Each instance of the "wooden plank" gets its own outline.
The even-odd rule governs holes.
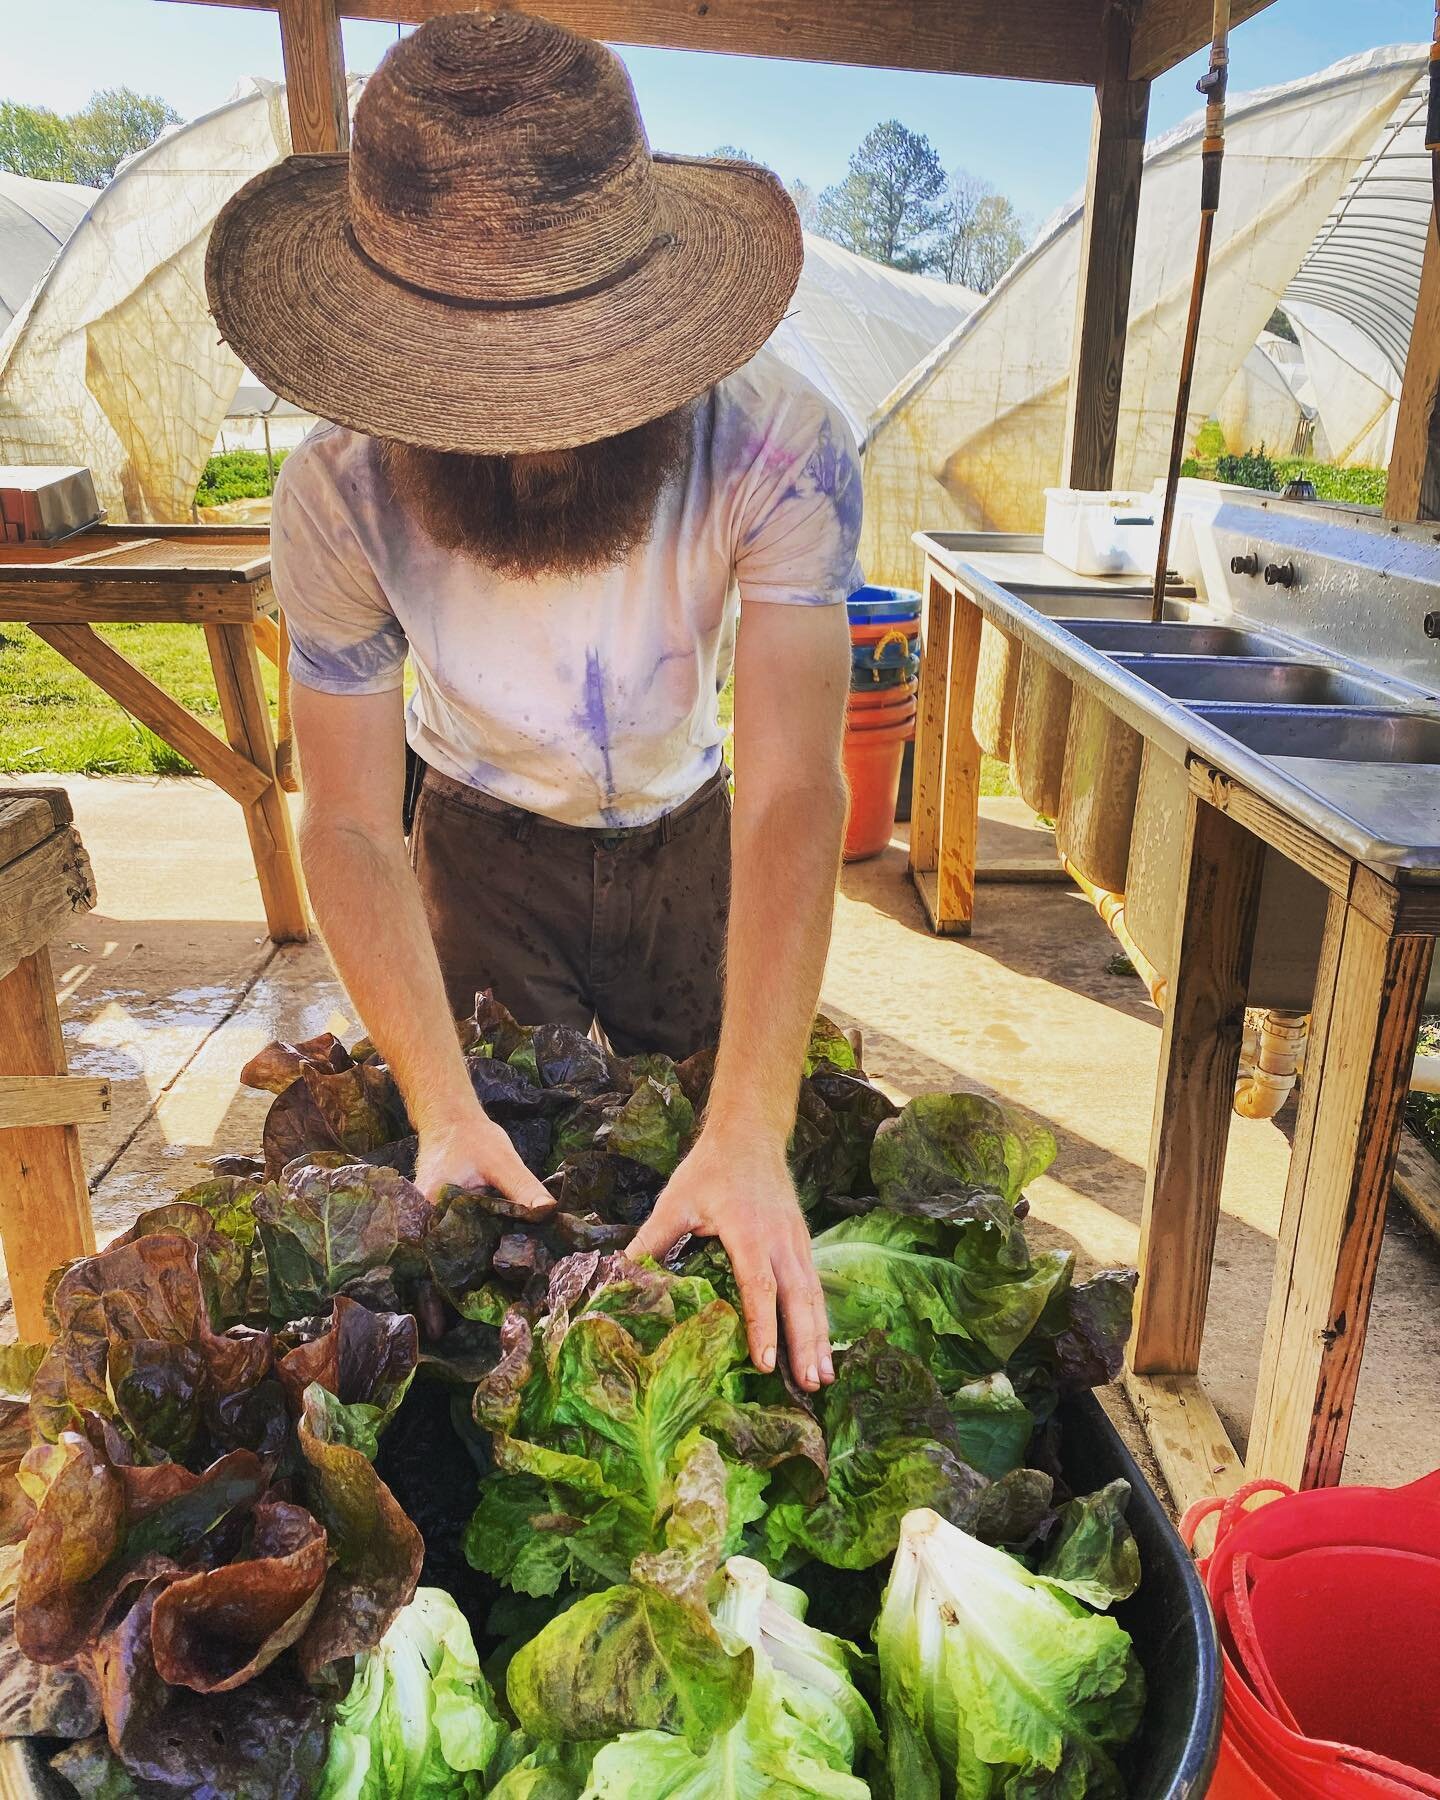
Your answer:
[[[14,573],[0,566],[0,619],[30,624],[131,623],[251,623],[270,591],[268,580],[209,585],[218,572],[207,572],[206,583],[168,588],[159,583],[121,580],[119,572],[32,582],[13,579]],[[34,571],[48,577],[53,571]]]
[[[86,1183],[76,1127],[62,1124],[0,1130],[0,1229],[19,1336],[35,1342],[49,1337],[42,1298],[48,1274],[57,1264],[96,1249]],[[48,950],[40,947],[0,979],[0,1074],[56,1075],[65,1073],[65,1057]]]
[[[1132,80],[1152,79],[1211,42],[1214,0],[1142,0],[1131,49],[1130,74]],[[1270,6],[1273,0],[1231,0],[1230,23],[1232,28]]]
[[[1128,1353],[1129,1365],[1138,1375],[1196,1374],[1199,1364],[1238,1062],[1265,846],[1240,825],[1191,793],[1187,806],[1167,1004],[1165,1011],[1141,1227],[1135,1321]]]
[[[0,788],[0,869],[71,822],[73,815],[68,796],[62,788]]]
[[[1234,1493],[1244,1481],[1244,1467],[1210,1399],[1194,1376],[1142,1376],[1127,1368],[1121,1382],[1151,1445],[1171,1493],[1176,1511],[1181,1513],[1200,1500]]]
[[[953,588],[932,569],[927,571],[927,617],[919,684],[912,786],[911,831],[908,862],[911,871],[932,871],[938,866],[946,707],[946,692],[953,599]]]
[[[972,725],[982,617],[979,608],[957,591],[952,609],[938,865],[937,916],[942,926],[958,935],[968,935],[973,914],[978,827],[981,750]]]
[[[270,935],[276,943],[307,941],[309,934],[308,914],[293,827],[285,795],[276,779],[274,740],[253,631],[239,625],[206,625],[206,636],[226,730],[233,747],[267,777],[262,794],[243,808]]]
[[[109,696],[195,765],[201,772],[242,805],[257,800],[269,784],[267,775],[230,749],[213,731],[199,721],[88,625],[34,625],[35,633],[69,660]]]
[[[295,153],[338,152],[349,148],[349,122],[342,34],[339,13],[333,0],[279,0],[279,17],[292,149]]]
[[[1440,1166],[1426,1145],[1408,1128],[1401,1131],[1393,1182],[1394,1188],[1417,1221],[1436,1243],[1440,1246]]]
[[[94,1123],[106,1119],[111,1109],[111,1090],[109,1080],[59,1075],[0,1075],[0,1129],[24,1126]]]
[[[1108,488],[1113,478],[1150,82],[1128,80],[1134,0],[1111,0],[1101,27],[1101,74],[1096,89],[1080,256],[1080,276],[1067,403],[1065,485],[1084,490]]]
[[[917,870],[911,870],[911,877],[931,930],[937,935],[948,936],[964,936],[969,934],[971,923],[967,920],[946,919],[941,915],[939,900],[939,876],[937,870]]]
[[[255,618],[253,629],[258,651],[273,665],[279,665],[279,634],[275,620],[268,616]]]
[[[42,948],[76,916],[90,910],[95,905],[95,892],[89,860],[77,832],[66,826],[0,869],[0,975],[6,974]],[[18,1070],[48,1074],[51,1070]]]
[[[1188,765],[1191,789],[1217,809],[1227,813],[1253,833],[1311,874],[1337,896],[1349,897],[1355,868],[1353,859],[1225,774],[1207,765],[1202,759],[1192,758]]]
[[[1304,1487],[1335,1484],[1341,1474],[1419,1018],[1435,940],[1425,935],[1388,936],[1354,908],[1333,897],[1327,914],[1299,1114],[1285,1199],[1247,1463],[1248,1470]]]
[[[1099,0],[1028,0],[1024,6],[998,6],[994,0],[895,0],[883,6],[860,0],[652,0],[547,0],[543,16],[577,31],[609,42],[878,67],[960,73],[1072,84],[1092,84],[1096,76]],[[473,0],[338,0],[341,17],[414,23],[449,12],[472,10]],[[236,4],[254,10],[275,11],[276,0],[201,0],[206,4]],[[496,10],[512,10],[515,0],[498,0]]]
[[[1440,518],[1440,243],[1432,216],[1426,245],[1419,294],[1403,379],[1383,509],[1385,518],[1401,522]]]
[[[277,778],[282,788],[288,793],[298,792],[300,786],[298,765],[296,760],[291,711],[290,642],[288,628],[283,611],[277,611],[277,725],[276,764]]]

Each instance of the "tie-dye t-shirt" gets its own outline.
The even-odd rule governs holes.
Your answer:
[[[854,440],[843,417],[809,382],[764,352],[697,402],[689,456],[660,499],[651,538],[615,567],[580,578],[508,579],[437,545],[397,506],[378,470],[375,440],[329,424],[317,428],[287,459],[276,484],[272,526],[273,577],[291,634],[291,671],[296,682],[332,694],[369,694],[400,687],[408,654],[416,683],[406,716],[409,741],[426,762],[452,777],[549,819],[598,829],[649,823],[689,798],[720,767],[723,737],[716,706],[732,665],[739,604],[839,605],[862,582],[856,559],[862,482]]]

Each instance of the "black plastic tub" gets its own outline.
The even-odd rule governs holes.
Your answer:
[[[1062,1408],[1060,1437],[1062,1469],[1073,1490],[1086,1493],[1118,1477],[1128,1481],[1133,1494],[1126,1514],[1141,1552],[1142,1583],[1134,1597],[1114,1609],[1115,1617],[1130,1634],[1147,1678],[1147,1704],[1141,1731],[1124,1758],[1128,1800],[1187,1800],[1207,1793],[1219,1748],[1222,1684],[1219,1650],[1211,1610],[1195,1566],[1164,1509],[1097,1400],[1087,1393]]]

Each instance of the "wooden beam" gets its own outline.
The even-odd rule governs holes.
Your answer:
[[[1383,512],[1388,519],[1405,522],[1440,518],[1440,245],[1433,216],[1426,244],[1421,283],[1402,386]]]
[[[76,915],[92,910],[96,900],[90,862],[78,835],[72,827],[64,827],[0,868],[0,976],[4,975],[48,944]],[[21,1069],[16,1073],[50,1073],[59,1071]]]
[[[1244,1468],[1212,1403],[1194,1376],[1141,1376],[1128,1369],[1122,1375],[1122,1384],[1156,1457],[1178,1514],[1202,1499],[1232,1495],[1244,1481]]]
[[[1213,21],[1213,0],[1142,0],[1132,44],[1129,73],[1132,80],[1150,80],[1210,43]],[[1274,0],[1232,0],[1231,23],[1232,28],[1270,6]]]
[[[292,146],[294,153],[335,152],[349,149],[349,120],[340,14],[334,0],[279,0],[279,17]]]
[[[1419,1020],[1434,945],[1431,936],[1390,936],[1337,895],[1329,903],[1312,1012],[1312,1025],[1280,1229],[1276,1263],[1247,1458],[1247,1470],[1301,1487],[1335,1484],[1340,1480]]]
[[[103,1121],[111,1111],[111,1088],[108,1080],[61,1075],[0,1075],[0,1129],[34,1126],[91,1123]]]
[[[243,808],[270,936],[277,943],[306,941],[309,934],[308,913],[297,847],[286,798],[276,778],[275,745],[253,629],[236,625],[206,625],[206,638],[226,730],[232,747],[266,777],[263,793]]]
[[[1065,485],[1080,489],[1106,489],[1113,479],[1150,83],[1128,79],[1133,10],[1132,0],[1112,0],[1101,26],[1101,79],[1097,82],[1086,193],[1075,326],[1067,403]]]
[[[923,657],[921,662],[912,785],[912,814],[908,863],[912,876],[933,873],[938,864],[947,684],[953,591],[932,569],[927,570],[928,595]]]
[[[992,0],[816,0],[640,0],[546,0],[543,16],[577,31],[613,43],[866,66],[1000,77],[1093,86],[1098,74],[1097,50],[1101,0],[1030,0],[1024,5],[998,5]],[[415,23],[450,12],[473,10],[473,0],[338,0],[337,10],[343,18]],[[204,4],[239,5],[251,10],[276,11],[277,0],[200,0]],[[496,0],[496,10],[512,10],[516,0]]]
[[[32,629],[114,700],[185,757],[232,798],[244,805],[259,799],[269,785],[269,776],[238,754],[87,625],[36,625]]]
[[[1139,1375],[1196,1374],[1199,1365],[1245,1006],[1265,847],[1258,838],[1191,792],[1187,809],[1171,962],[1169,1002],[1165,1010],[1138,1259],[1140,1272],[1128,1362]]]
[[[76,1126],[54,1124],[0,1130],[0,1229],[18,1331],[22,1340],[39,1341],[50,1337],[42,1304],[49,1272],[60,1263],[94,1251],[95,1240]],[[42,947],[0,978],[0,1071],[9,1075],[63,1075],[66,1062],[48,950]]]
[[[982,618],[979,608],[957,589],[954,599],[951,623],[936,902],[936,930],[957,935],[969,935],[973,916],[978,840],[978,821],[981,751],[972,726]]]

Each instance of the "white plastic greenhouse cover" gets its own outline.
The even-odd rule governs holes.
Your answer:
[[[79,185],[31,178],[0,170],[0,334],[6,329],[97,196],[98,190]]]
[[[290,151],[284,87],[255,77],[227,105],[167,133],[125,165],[69,239],[52,270],[0,341],[0,462],[88,464],[110,516],[138,522],[188,520],[196,482],[248,373],[218,337],[204,295],[203,264],[209,229],[224,201],[255,173]],[[772,340],[774,349],[832,396],[857,431],[906,373],[974,308],[979,298],[968,290],[882,267],[808,235],[804,271],[791,310]],[[265,404],[258,382],[241,404],[248,417]],[[351,105],[362,83],[350,77]]]
[[[915,528],[1033,530],[1043,522],[1043,489],[1060,481],[1083,206],[1073,202],[1046,227],[1026,256],[870,422],[865,463],[866,514],[861,556],[870,580],[909,582],[916,573]],[[1233,99],[1230,106],[1224,172],[1188,425],[1190,437],[1216,409],[1271,315],[1305,265],[1307,289],[1334,296],[1322,273],[1323,229],[1357,179],[1374,163],[1376,204],[1389,189],[1383,158],[1405,139],[1393,129],[1425,64],[1426,47],[1401,45],[1346,60],[1310,78]],[[1165,468],[1198,224],[1200,114],[1148,145],[1142,183],[1114,481],[1148,488]],[[1309,359],[1308,370],[1330,447],[1340,456],[1360,437],[1326,414],[1326,387],[1363,415],[1365,385],[1380,373],[1374,342],[1352,316],[1326,311],[1322,338],[1318,303],[1300,294],[1292,313]],[[1396,288],[1384,218],[1376,248],[1355,285]],[[1395,223],[1396,258],[1409,258],[1410,226]],[[1403,359],[1409,319],[1389,347]]]

